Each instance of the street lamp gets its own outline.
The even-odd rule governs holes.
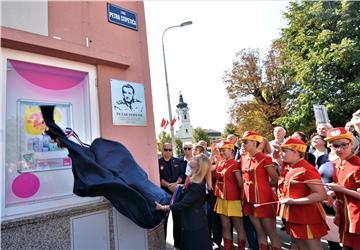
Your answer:
[[[176,155],[176,145],[175,141],[174,128],[171,124],[172,119],[172,114],[170,97],[168,80],[166,62],[165,53],[164,40],[164,36],[167,30],[174,28],[187,26],[192,24],[192,21],[188,21],[183,23],[182,23],[179,25],[171,26],[165,29],[162,35],[162,44],[163,56],[164,66],[165,76],[167,95],[168,107],[169,117],[170,127],[171,139],[173,151]]]

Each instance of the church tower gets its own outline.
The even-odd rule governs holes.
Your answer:
[[[179,101],[179,102],[176,107],[177,107],[176,111],[177,117],[177,122],[176,137],[180,138],[183,142],[192,142],[192,128],[190,120],[190,116],[189,111],[188,104],[184,102],[182,94],[180,92]]]

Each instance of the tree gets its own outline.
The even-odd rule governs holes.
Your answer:
[[[227,123],[225,127],[223,132],[222,135],[223,138],[228,138],[226,137],[230,134],[235,134],[233,135],[239,136],[238,129],[236,125],[232,123]]]
[[[171,140],[171,135],[167,133],[164,131],[163,131],[158,135],[157,148],[159,152],[161,152],[163,147],[164,143],[172,143]],[[182,146],[182,142],[180,138],[176,137],[175,142],[176,143],[176,147],[175,152],[177,157],[181,157],[184,155],[183,152]]]
[[[289,113],[276,121],[276,122],[294,130],[302,130],[309,132],[314,129],[315,123],[313,109],[313,104],[321,104],[326,106],[332,126],[344,126],[345,122],[350,118],[352,113],[360,107],[360,2],[336,1],[296,1],[290,3],[288,10],[284,15],[288,22],[288,26],[282,32],[280,40],[284,49],[284,60],[288,74],[294,77],[295,83],[291,89],[291,94],[288,98]]]
[[[176,156],[178,157],[182,157],[184,156],[183,147],[183,143],[181,139],[177,137],[176,136],[176,141],[175,139],[176,145]]]
[[[192,139],[193,143],[195,143],[201,140],[202,140],[206,141],[209,146],[210,144],[210,138],[204,129],[200,128],[201,127],[197,127],[193,129],[192,135]]]
[[[264,60],[261,60],[259,50],[257,49],[244,49],[237,53],[231,69],[225,73],[223,78],[229,98],[232,102],[230,109],[231,121],[237,125],[241,134],[246,130],[256,130],[263,135],[270,136],[276,120],[286,114],[287,109],[286,102],[288,93],[287,92],[290,86],[290,78],[284,69],[282,44],[279,40],[275,40],[272,44]]]
[[[164,131],[160,132],[162,133],[159,133],[158,137],[157,146],[159,152],[161,152],[163,147],[163,144],[166,143],[171,143],[171,138],[170,134],[169,134]]]

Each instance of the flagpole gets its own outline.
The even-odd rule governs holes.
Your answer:
[[[185,22],[180,24],[181,25],[171,26],[165,29],[162,35],[162,43],[163,57],[164,65],[165,77],[166,85],[167,97],[169,116],[170,128],[171,138],[171,142],[174,156],[178,156],[176,154],[176,144],[174,130],[173,124],[171,124],[172,119],[173,121],[171,105],[169,88],[167,72],[166,61],[165,55],[164,36],[166,32],[166,31],[172,28],[183,27],[189,25],[193,24],[192,23],[191,21],[189,21]]]

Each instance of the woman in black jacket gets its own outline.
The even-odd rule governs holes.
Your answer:
[[[206,182],[210,188],[211,186],[211,177],[210,172],[211,162],[204,154],[200,154],[192,159],[189,164],[192,169],[191,173],[190,182],[183,187],[183,198],[171,205],[162,205],[156,202],[156,209],[166,212],[170,210],[178,212],[181,212],[181,223],[182,227],[181,246],[181,250],[203,250],[212,249],[206,213],[205,203],[206,195]]]

